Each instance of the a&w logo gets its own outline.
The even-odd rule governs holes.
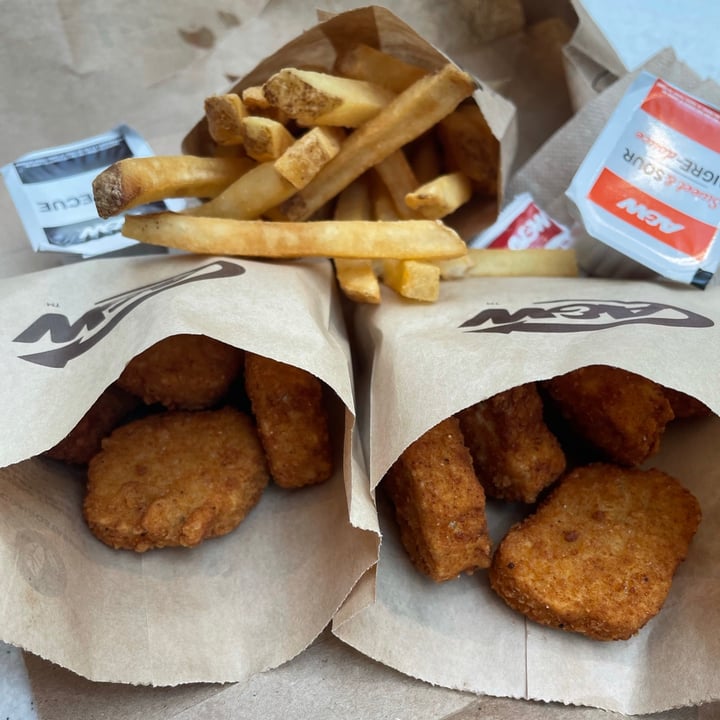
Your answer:
[[[556,300],[535,303],[531,306],[514,309],[491,307],[483,310],[460,325],[466,332],[485,333],[509,333],[513,332],[556,333],[587,332],[634,324],[647,324],[677,327],[706,328],[714,325],[712,320],[689,310],[661,303],[634,301]]]
[[[65,315],[58,313],[48,313],[39,317],[15,338],[12,342],[45,345],[45,349],[19,356],[22,360],[49,367],[60,368],[92,347],[108,334],[126,315],[151,297],[175,287],[194,282],[242,275],[246,271],[242,266],[232,262],[219,260],[169,278],[101,300],[73,322]]]
[[[661,232],[665,234],[670,234],[684,229],[684,225],[678,223],[674,223],[672,220],[632,198],[628,197],[618,202],[615,206],[629,214],[636,217],[650,227],[656,228]]]

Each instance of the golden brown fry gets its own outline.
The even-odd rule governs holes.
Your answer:
[[[489,575],[492,588],[512,607],[536,622],[570,631],[578,632],[599,640],[628,639],[659,612],[667,596],[674,573],[686,554],[702,515],[696,499],[674,479],[658,470],[627,469],[605,464],[597,464],[576,469],[566,477],[536,513],[511,529],[496,551]]]
[[[490,561],[490,540],[487,529],[483,488],[476,478],[469,453],[463,442],[457,419],[452,416],[430,429],[406,449],[388,472],[381,485],[387,492],[394,506],[402,542],[414,566],[437,582],[451,579],[462,573],[471,573],[476,569],[489,567]]]
[[[180,249],[201,254],[220,254],[262,257],[291,258],[318,256],[322,257],[375,258],[395,257],[401,259],[441,259],[462,256],[466,251],[465,244],[453,230],[437,222],[424,220],[387,222],[363,221],[341,222],[334,221],[300,222],[244,221],[222,218],[197,217],[169,212],[126,216],[122,234],[142,242]]]
[[[592,365],[577,369],[544,382],[543,387],[562,416],[570,424],[573,431],[603,453],[608,460],[624,465],[639,465],[659,449],[661,437],[667,424],[673,417],[673,412],[661,386],[644,377],[617,367],[601,365]]]
[[[254,114],[258,111],[267,109],[271,107],[270,103],[265,96],[262,86],[251,86],[241,90],[241,97],[243,102],[250,113]]]
[[[425,261],[385,259],[382,264],[382,277],[385,284],[403,297],[417,301],[434,302],[439,298],[440,286],[440,269],[436,264]]]
[[[324,406],[322,385],[319,379],[305,370],[248,352],[245,361],[245,386],[257,424],[259,436],[267,458],[271,476],[277,485],[287,488],[297,488],[326,481],[332,476],[333,468],[332,450],[330,442],[327,413]]]
[[[215,197],[256,164],[248,158],[212,158],[189,156],[162,156],[129,158],[118,161],[99,174],[93,181],[94,200],[100,217],[107,218],[143,204],[178,197]]]
[[[431,129],[415,141],[410,148],[409,160],[417,179],[420,184],[427,182],[442,174],[444,170],[439,144],[435,130]]]
[[[344,294],[352,301],[378,304],[381,299],[379,282],[373,266],[372,260],[361,258],[334,258],[335,271],[338,283]],[[370,202],[369,191],[366,183],[360,178],[347,187],[338,197],[335,209],[334,218],[339,221],[369,220],[372,216]]]
[[[454,280],[464,278],[472,266],[472,261],[468,255],[448,260],[438,261],[433,262],[438,268],[441,280]]]
[[[286,68],[272,75],[263,85],[263,92],[270,104],[277,107],[303,125],[332,125],[346,127],[357,127],[378,113],[379,110],[392,100],[395,94],[374,83],[331,75],[326,73],[294,68]]]
[[[205,100],[204,105],[209,133],[212,139],[220,145],[239,145],[243,142],[242,129],[242,119],[248,115],[248,111],[239,95],[235,93],[209,96]]]
[[[273,119],[256,116],[248,116],[241,121],[241,129],[245,151],[248,156],[258,162],[265,162],[279,158],[293,143],[295,139],[285,126]]]
[[[66,437],[52,448],[44,453],[47,457],[75,464],[85,464],[100,451],[103,438],[107,436],[141,404],[140,399],[113,384],[105,390]]]
[[[453,112],[441,120],[438,125],[438,132],[444,151],[449,171],[460,170],[475,182],[478,190],[487,196],[496,196],[499,170],[499,142],[494,136],[481,111],[475,103],[468,102],[462,104]]]
[[[312,180],[322,167],[338,154],[345,135],[344,131],[340,128],[328,127],[316,127],[304,134],[277,159],[274,166],[277,172],[297,189],[302,189]]]
[[[419,215],[428,219],[440,219],[450,214],[470,200],[473,190],[470,179],[463,172],[455,172],[441,175],[409,192],[404,197],[405,204]]]
[[[296,191],[295,187],[277,172],[273,162],[267,162],[255,166],[213,199],[203,204],[183,210],[184,214],[202,217],[229,218],[240,220],[249,220],[257,218],[289,197]]]
[[[535,276],[576,277],[578,273],[577,261],[575,251],[571,249],[556,249],[536,248],[520,250],[514,250],[502,248],[468,248],[468,256],[471,264],[465,275],[473,277],[516,276]]]
[[[527,383],[499,393],[458,413],[458,417],[465,442],[473,458],[475,471],[488,496],[515,502],[534,503],[540,492],[556,480],[564,472],[566,464],[563,451],[556,437],[550,432],[543,418],[543,403],[535,383]]]
[[[338,74],[351,78],[374,82],[396,93],[402,92],[419,79],[429,72],[424,69],[408,63],[394,56],[365,44],[359,43],[342,53],[337,59],[335,70]]]
[[[171,409],[185,409],[192,410],[208,408],[221,401],[234,381],[241,372],[243,360],[242,350],[204,335],[180,334],[167,337],[151,346],[131,360],[126,366],[117,381],[118,386],[144,400],[146,404],[160,403]]]
[[[397,216],[402,219],[409,219],[421,217],[405,201],[407,195],[416,189],[418,185],[417,179],[402,149],[398,149],[375,165],[374,169],[384,184],[394,204]]]
[[[103,442],[103,450],[90,461],[83,513],[90,530],[104,543],[114,548],[144,552],[150,549],[175,546],[194,547],[207,538],[224,535],[235,529],[259,500],[269,480],[265,458],[251,417],[229,408],[196,412],[177,411],[155,414],[122,426]]]
[[[474,89],[472,78],[452,64],[448,64],[436,73],[423,77],[394,99],[377,114],[349,135],[337,156],[327,164],[307,186],[283,205],[283,209],[289,219],[294,221],[307,219],[361,174],[427,130],[448,114],[465,98],[471,95]]]

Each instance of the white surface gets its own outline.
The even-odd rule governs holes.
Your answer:
[[[720,81],[720,53],[716,41],[716,30],[720,23],[720,3],[714,0],[622,0],[581,0],[581,4],[593,18],[629,71],[633,71],[653,55],[666,47],[672,47],[680,59],[692,67],[698,74]]]
[[[36,720],[37,716],[31,694],[27,673],[21,651],[14,647],[0,642],[0,719],[9,720]]]

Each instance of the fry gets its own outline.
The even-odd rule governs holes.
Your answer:
[[[242,143],[241,120],[249,114],[240,96],[234,93],[227,94],[210,96],[205,99],[204,105],[208,126],[208,132],[215,142],[221,145],[238,145]]]
[[[187,215],[222,218],[232,218],[240,220],[249,220],[257,218],[270,209],[292,196],[297,189],[278,173],[271,161],[256,166],[242,176],[219,195],[208,202],[184,211]]]
[[[402,92],[419,79],[429,73],[424,69],[405,62],[389,54],[362,43],[359,43],[340,56],[336,62],[335,71],[345,77],[374,82],[396,93]]]
[[[370,259],[362,258],[334,258],[334,262],[337,281],[343,293],[352,301],[376,304],[380,303],[381,297],[379,282]],[[350,185],[338,196],[334,216],[337,221],[367,220],[371,218],[370,199],[367,184],[359,179]]]
[[[556,249],[536,248],[521,250],[512,250],[503,248],[491,249],[484,249],[470,248],[467,253],[473,265],[467,271],[467,276],[541,276],[574,277],[578,275],[576,255],[572,249]]]
[[[325,73],[294,68],[285,68],[269,78],[263,86],[264,95],[272,105],[280,109],[303,125],[331,125],[347,127],[357,127],[375,115],[395,97],[394,93],[373,83],[349,78],[343,78]]]
[[[254,116],[260,116],[275,120],[284,125],[288,124],[289,119],[288,115],[278,108],[271,105],[265,96],[262,86],[252,86],[242,90],[241,95],[243,101],[249,113]]]
[[[418,185],[417,179],[402,149],[398,149],[375,166],[375,170],[390,194],[398,216],[403,219],[416,218],[420,216],[405,203],[406,196],[416,189]]]
[[[303,220],[311,217],[313,213],[365,171],[426,131],[449,113],[465,98],[472,94],[474,87],[471,77],[449,62],[438,72],[423,77],[394,99],[377,114],[349,135],[337,156],[326,165],[308,186],[283,205],[283,210],[290,220]]]
[[[470,179],[463,172],[457,172],[441,175],[422,185],[413,191],[406,194],[404,200],[408,207],[428,219],[440,219],[450,214],[470,200],[473,191]]]
[[[215,197],[256,164],[247,158],[212,158],[187,155],[126,158],[115,163],[96,176],[92,183],[95,203],[100,217],[107,218],[143,204],[175,197]]]
[[[441,259],[460,256],[466,252],[466,245],[455,232],[440,222],[421,220],[389,222],[367,221],[272,222],[259,220],[241,221],[233,219],[197,217],[179,213],[166,212],[141,215],[126,215],[122,233],[126,236],[147,243],[175,248],[201,254],[220,254],[261,257],[291,258],[317,256],[354,258],[358,257],[411,259],[418,258]]]
[[[497,195],[497,180],[499,168],[499,143],[496,139],[477,105],[473,103],[464,103],[453,112],[440,121],[438,125],[438,134],[446,156],[450,170],[460,170],[473,180],[484,194],[493,196]]]
[[[316,127],[306,133],[284,152],[282,156],[275,161],[275,170],[297,189],[302,189],[312,180],[320,169],[338,154],[345,135],[343,129],[330,127]]]
[[[419,137],[411,148],[409,160],[418,181],[421,184],[428,182],[439,175],[443,173],[443,165],[438,140],[435,132],[432,130]]]
[[[277,159],[292,145],[295,139],[283,124],[273,119],[257,116],[249,116],[241,120],[241,131],[244,148],[247,155],[258,162],[265,162]]]
[[[401,296],[418,301],[433,302],[438,299],[440,290],[440,271],[437,265],[427,261],[409,260],[386,258],[381,261],[381,271],[383,282]],[[390,221],[398,219],[397,210],[388,188],[379,178],[373,187],[373,201],[376,220],[383,221]]]
[[[438,266],[432,263],[423,261],[385,259],[382,266],[383,282],[402,296],[414,300],[426,302],[435,302],[439,298],[440,280],[440,270]]]

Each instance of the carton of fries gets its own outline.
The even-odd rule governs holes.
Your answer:
[[[238,681],[289,660],[316,639],[356,581],[377,560],[376,518],[357,447],[353,450],[354,398],[349,349],[329,263],[266,264],[215,257],[177,256],[152,259],[90,261],[2,281],[2,396],[5,409],[0,477],[3,512],[0,524],[1,570],[4,581],[2,638],[93,680],[162,685],[204,681]],[[128,361],[156,342],[177,334],[203,334],[232,346],[309,371],[326,387],[334,471],[323,484],[290,491],[271,483],[238,527],[221,537],[211,537],[196,547],[168,547],[140,552],[109,547],[91,534],[82,517],[86,470],[43,455],[65,437],[99,396],[119,376]],[[186,463],[184,446],[171,447],[168,463]],[[129,447],[128,473],[132,472],[133,452],[149,448]]]
[[[720,555],[720,518],[717,501],[720,392],[713,370],[719,346],[720,294],[638,282],[558,278],[484,278],[450,284],[446,302],[420,308],[386,293],[380,306],[360,306],[356,314],[362,373],[358,385],[361,429],[383,537],[377,573],[377,602],[356,614],[352,601],[334,617],[334,634],[370,657],[432,684],[484,694],[594,706],[626,713],[647,713],[716,700],[720,694],[718,679],[720,610],[717,566]],[[658,467],[680,481],[699,501],[703,517],[684,563],[679,566],[663,609],[629,640],[603,642],[533,622],[510,608],[491,590],[485,568],[438,583],[413,566],[399,536],[396,519],[384,488],[386,474],[404,450],[437,423],[478,402],[510,388],[595,364],[619,367],[699,399],[713,411],[710,417],[672,420],[661,437],[659,450],[642,467]],[[512,524],[528,513],[530,505],[487,498],[487,523],[494,548]]]

